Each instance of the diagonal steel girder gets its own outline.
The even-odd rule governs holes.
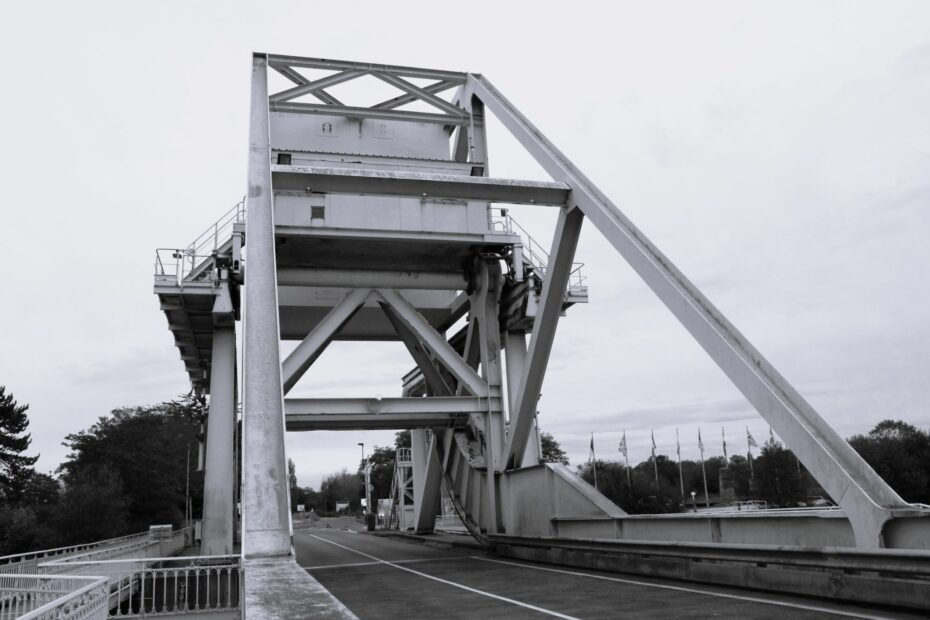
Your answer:
[[[347,294],[314,328],[307,336],[288,356],[282,364],[282,377],[284,393],[288,393],[306,371],[322,353],[333,339],[369,297],[372,289],[354,289]]]
[[[767,422],[775,429],[814,477],[843,509],[853,529],[858,546],[875,548],[883,545],[882,534],[884,523],[898,512],[904,513],[911,508],[773,367],[723,315],[626,216],[483,76],[469,74],[464,95],[478,97],[553,178],[571,186],[569,205],[577,206],[590,220],[689,332]]]
[[[481,376],[462,359],[441,334],[434,329],[429,323],[398,291],[391,289],[378,289],[374,292],[380,296],[383,301],[395,311],[398,318],[416,335],[437,361],[444,365],[467,391],[476,396],[488,396],[490,392],[488,385]]]
[[[397,315],[396,311],[385,303],[381,305],[383,311],[406,347],[420,370],[432,395],[441,396],[447,396],[452,394],[452,389],[447,384],[440,371],[433,362],[428,353],[415,335]]]
[[[511,416],[511,431],[503,455],[503,461],[519,468],[526,450],[526,445],[532,430],[547,365],[554,340],[558,319],[561,314],[564,295],[568,282],[584,216],[580,210],[564,208],[559,215],[544,282],[538,312],[533,324],[532,334],[519,386],[515,386],[516,391]]]

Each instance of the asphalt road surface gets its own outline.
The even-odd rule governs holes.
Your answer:
[[[443,550],[386,537],[345,530],[312,528],[294,531],[298,562],[362,620],[400,618],[407,620],[427,619],[612,618],[915,618],[922,617],[819,600],[665,580],[507,560],[468,550]]]

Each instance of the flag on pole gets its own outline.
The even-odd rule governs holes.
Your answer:
[[[756,441],[753,437],[748,429],[748,425],[746,428],[747,440],[747,442],[749,447],[758,447],[758,445]]]
[[[724,427],[721,427],[721,432],[723,452],[725,465],[729,462],[727,451],[725,436],[725,431]]]
[[[654,432],[651,428],[651,442],[652,458],[655,459],[655,455],[656,445],[654,436]]]
[[[680,452],[680,448],[679,433],[678,428],[676,428],[676,452],[679,460],[679,462],[681,457]]]
[[[594,445],[593,432],[591,434],[590,446],[589,461],[592,465],[593,476],[594,484],[596,491],[598,488],[597,478],[596,463],[595,452]]]
[[[702,441],[700,427],[698,430],[698,446],[703,456],[704,449],[704,446]]]
[[[622,438],[620,444],[620,449],[624,456],[626,473],[628,481],[628,485],[632,490],[631,475],[629,464],[628,452],[626,436],[624,428]]]

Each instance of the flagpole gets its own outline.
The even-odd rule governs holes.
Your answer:
[[[678,460],[678,464],[680,484],[681,490],[682,504],[685,505],[685,495],[683,483],[682,463],[681,461],[680,448],[679,431],[676,427],[676,448]]]
[[[654,436],[654,432],[651,428],[652,452],[651,450],[654,467],[656,490],[656,496],[658,500],[659,494],[659,480],[658,473],[656,456],[655,452],[656,446]]]
[[[700,453],[700,457],[702,470],[703,482],[705,494],[705,504],[708,509],[709,507],[709,497],[707,481],[705,464],[704,459],[704,450],[703,443],[701,438],[700,427],[698,430],[698,442]]]
[[[596,456],[595,452],[594,443],[593,432],[591,433],[590,452],[594,483],[595,489],[598,490],[597,474],[596,469]]]
[[[632,490],[631,476],[629,464],[628,453],[628,447],[627,445],[625,429],[624,429],[621,443],[622,447],[622,451],[625,457],[626,473],[628,480],[628,487]]]

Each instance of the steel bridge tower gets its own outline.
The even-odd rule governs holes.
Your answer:
[[[326,429],[412,429],[416,529],[431,530],[443,484],[469,531],[481,541],[498,535],[581,537],[916,548],[929,547],[927,512],[903,501],[644,234],[481,74],[264,54],[253,55],[247,200],[190,247],[161,254],[155,287],[194,388],[211,396],[207,426],[203,553],[226,553],[233,545],[236,446],[242,446],[242,542],[244,558],[287,556],[292,552],[284,432]],[[691,520],[631,518],[562,465],[540,464],[535,432],[536,409],[560,316],[573,304],[587,302],[587,290],[574,258],[583,221],[599,230],[779,435],[842,509],[837,518],[730,522],[703,525]],[[349,399],[287,398],[287,394],[333,340],[400,340],[416,365],[404,379],[402,397]],[[484,118],[492,112],[551,177],[541,182],[491,177]],[[551,249],[543,253],[497,205],[534,205],[559,212]],[[367,107],[340,102],[328,89],[353,80],[374,78],[397,89],[397,96]],[[237,346],[242,346],[242,438],[236,440]],[[285,77],[292,86],[269,93],[269,69]],[[280,340],[299,341],[282,363]],[[237,343],[235,321],[242,319],[242,339]]]

